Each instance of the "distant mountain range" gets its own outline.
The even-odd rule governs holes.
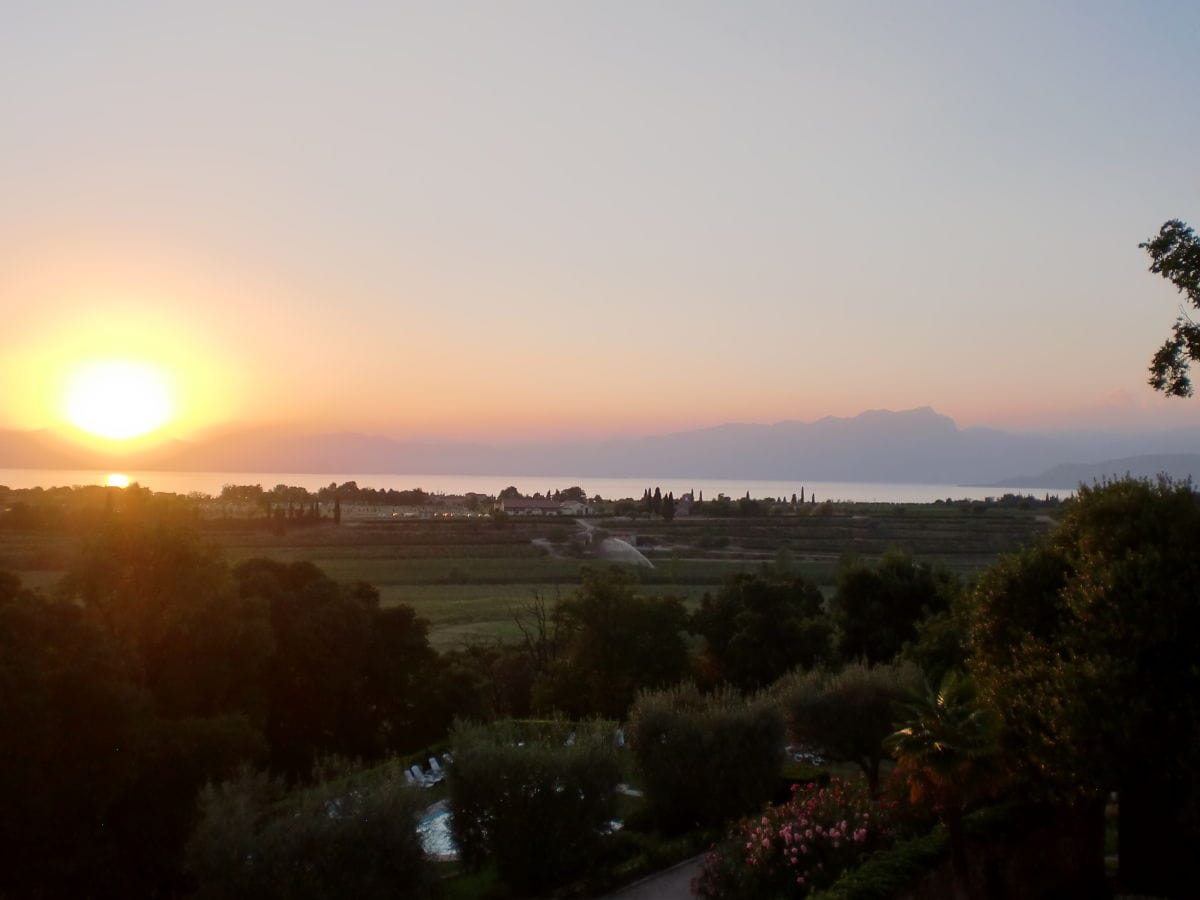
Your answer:
[[[102,468],[111,466],[156,471],[201,471],[390,474],[533,474],[550,476],[724,478],[1066,487],[1107,475],[1168,473],[1200,477],[1200,427],[1145,434],[1086,432],[1039,434],[1008,432],[985,428],[959,428],[952,419],[925,407],[904,411],[873,410],[848,418],[827,417],[813,422],[786,421],[773,424],[731,424],[655,436],[589,441],[548,441],[493,445],[464,442],[403,441],[349,432],[299,436],[267,431],[250,431],[195,443],[174,442],[145,454],[102,458],[58,440],[46,432],[0,432],[0,468]]]
[[[1012,486],[1058,488],[1072,488],[1081,483],[1090,484],[1107,479],[1129,476],[1152,479],[1162,474],[1176,480],[1191,479],[1200,483],[1200,454],[1150,454],[1086,464],[1070,463],[1057,465],[1039,475],[1033,476],[1019,476],[997,482],[997,486]]]

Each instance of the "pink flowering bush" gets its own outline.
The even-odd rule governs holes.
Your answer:
[[[888,822],[888,806],[870,800],[865,790],[835,778],[824,788],[814,783],[793,786],[793,797],[785,804],[767,807],[760,816],[741,820],[725,842],[707,855],[701,875],[692,884],[693,893],[704,898],[805,897],[811,891],[830,885],[842,871],[856,864],[861,858],[889,844],[894,836]]]

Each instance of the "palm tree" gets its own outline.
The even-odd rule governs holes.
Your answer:
[[[969,807],[988,794],[995,780],[1001,722],[995,711],[979,704],[974,685],[969,676],[949,671],[936,691],[926,684],[925,691],[901,706],[909,716],[903,726],[885,740],[885,746],[898,762],[897,773],[906,779],[911,802],[929,805],[945,825],[950,839],[953,864],[960,891],[966,891],[967,873],[963,820]]]

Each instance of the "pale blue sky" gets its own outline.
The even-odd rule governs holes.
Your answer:
[[[191,427],[235,419],[408,434],[466,435],[651,432],[730,421],[770,421],[930,405],[964,423],[1030,428],[1104,424],[1126,427],[1200,424],[1200,400],[1165,402],[1145,387],[1146,363],[1173,321],[1179,300],[1135,246],[1170,216],[1200,224],[1200,3],[712,3],[260,4],[0,3],[0,301],[10,320],[0,334],[1,426],[50,425],[48,393],[72,360],[113,352],[177,366]]]

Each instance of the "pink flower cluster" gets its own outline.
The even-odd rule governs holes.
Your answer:
[[[728,844],[707,856],[704,869],[693,890],[702,897],[736,897],[774,892],[781,896],[803,897],[812,889],[829,885],[839,873],[888,841],[891,833],[864,791],[834,778],[825,788],[814,784],[793,786],[793,796],[787,803],[767,808],[760,817],[744,820],[735,827]]]

